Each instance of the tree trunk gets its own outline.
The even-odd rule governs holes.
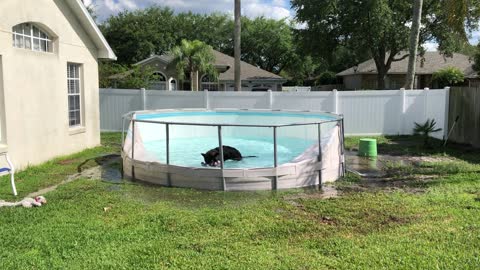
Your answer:
[[[241,0],[235,0],[235,19],[234,42],[234,46],[235,68],[234,72],[235,78],[235,91],[242,91],[241,80],[241,25]]]
[[[191,71],[190,75],[191,81],[190,79],[191,87],[191,91],[198,91],[199,89],[199,88],[198,71]]]
[[[386,85],[385,80],[387,75],[387,71],[383,68],[379,68],[381,69],[378,69],[377,80],[377,89],[380,90],[384,90],[386,89]]]
[[[415,0],[414,3],[413,15],[413,19],[410,40],[409,58],[408,67],[406,78],[405,88],[410,90],[414,88],[414,84],[416,71],[416,61],[419,43],[419,38],[421,22],[422,10],[423,4],[423,0]]]

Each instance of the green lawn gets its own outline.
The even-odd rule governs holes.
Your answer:
[[[391,164],[389,181],[402,180],[422,190],[413,193],[406,189],[390,189],[361,192],[348,191],[349,186],[359,184],[359,179],[351,175],[337,185],[345,191],[340,198],[321,200],[312,195],[311,191],[297,190],[277,192],[224,193],[157,187],[133,183],[115,184],[91,180],[80,180],[61,186],[57,190],[47,194],[48,205],[37,209],[0,208],[0,269],[332,269],[480,269],[480,153],[460,146],[450,146],[444,151],[420,149],[418,139],[410,137],[379,137],[379,151],[383,153],[406,154],[419,154],[450,158],[446,161],[406,166]],[[102,134],[103,146],[68,157],[60,158],[37,167],[32,167],[18,174],[18,189],[22,195],[59,182],[77,171],[77,166],[87,159],[103,154],[118,153],[120,136],[116,134]],[[0,179],[0,198],[11,200],[10,187],[6,177]],[[347,148],[355,148],[358,138],[347,138]],[[95,162],[90,162],[85,166],[94,166]]]

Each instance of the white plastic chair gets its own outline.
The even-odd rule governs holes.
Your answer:
[[[1,156],[5,157],[7,163],[9,167],[0,167],[0,175],[4,174],[5,173],[9,173],[10,175],[10,177],[12,189],[14,196],[17,196],[17,192],[15,184],[14,173],[15,175],[15,170],[13,165],[7,153],[0,153],[0,158]]]

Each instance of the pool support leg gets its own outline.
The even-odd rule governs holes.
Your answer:
[[[135,143],[135,121],[136,120],[132,119],[132,149],[131,153],[132,159],[132,166],[131,170],[132,180],[135,181],[135,168],[134,166],[135,162],[134,153],[135,147],[134,149]]]
[[[273,132],[274,150],[274,163],[275,173],[272,184],[272,190],[277,190],[278,188],[278,176],[277,169],[278,165],[277,150],[277,127],[273,127]]]
[[[346,168],[345,149],[345,137],[344,120],[344,116],[342,113],[341,118],[342,116],[341,123],[341,149],[342,167],[342,177],[345,177],[346,175]]]
[[[169,129],[170,125],[168,124],[166,124],[166,159],[167,167],[170,168],[170,143],[169,145],[170,139],[170,134]],[[171,176],[169,171],[167,171],[167,186],[170,187],[172,186],[171,180]]]
[[[225,191],[227,190],[225,177],[224,176],[224,156],[222,138],[222,128],[219,124],[218,129],[218,135],[219,145],[221,168],[222,186],[223,191]]]
[[[322,186],[322,178],[323,160],[322,152],[321,135],[321,124],[318,124],[318,145],[319,149],[318,162],[320,162],[320,168],[318,172],[319,174],[319,188],[323,187]]]

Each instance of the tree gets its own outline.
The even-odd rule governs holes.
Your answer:
[[[117,15],[109,18],[105,22],[101,27],[103,33],[118,57],[118,62],[122,64],[133,64],[149,57],[153,54],[162,54],[168,51],[177,44],[175,21],[175,16],[172,10],[168,8],[160,8],[155,6],[143,10],[127,11],[121,12]]]
[[[298,54],[296,53],[292,61],[281,71],[280,75],[285,78],[290,80],[285,84],[294,86],[303,85],[311,85],[314,83],[310,83],[314,78],[318,69],[324,70],[320,63],[322,62],[321,59],[313,59],[311,56]]]
[[[412,22],[412,0],[367,0],[363,1],[353,0],[292,0],[292,5],[297,13],[297,20],[308,25],[303,29],[297,31],[312,54],[320,54],[324,52],[330,52],[341,46],[354,49],[361,52],[368,52],[374,59],[378,73],[377,79],[379,88],[384,88],[386,75],[394,61],[399,61],[409,56],[400,53],[408,49],[410,30],[409,26]],[[439,43],[439,49],[446,53],[454,52],[460,46],[458,29],[448,23],[449,18],[448,13],[445,9],[445,2],[454,0],[424,0],[423,12],[421,17],[422,25],[419,37],[419,44],[423,44],[428,41],[435,41]],[[478,27],[479,11],[480,1],[471,2],[471,7],[465,11],[467,19],[466,28],[469,32]]]
[[[412,27],[411,32],[409,50],[409,57],[408,68],[406,78],[405,89],[413,89],[414,85],[416,70],[416,61],[419,42],[421,21],[421,17],[423,5],[423,0],[414,0],[413,17]]]
[[[122,12],[107,19],[100,27],[102,31],[112,48],[119,57],[118,62],[124,64],[132,64],[149,57],[153,54],[162,54],[167,52],[180,43],[183,39],[192,40],[200,40],[212,46],[213,48],[222,52],[233,52],[233,21],[227,14],[196,14],[189,12],[176,14],[170,9],[157,6],[153,6],[143,10],[127,11]]]
[[[235,62],[234,67],[235,91],[241,91],[242,87],[241,78],[241,0],[235,0],[234,15],[234,52]]]
[[[100,62],[99,66],[100,88],[108,88],[113,87],[123,89],[133,89],[148,88],[152,82],[158,79],[158,76],[154,75],[154,70],[150,67],[128,66],[110,62]]]
[[[242,18],[242,60],[252,64],[258,67],[273,73],[278,74],[293,62],[296,54],[295,47],[293,40],[292,27],[284,20],[278,20],[268,19],[264,17],[259,17],[254,19]]]
[[[179,80],[184,80],[185,74],[190,74],[191,86],[191,91],[198,91],[199,75],[208,75],[214,77],[216,80],[217,72],[213,64],[215,60],[212,47],[200,41],[196,40],[192,41],[182,40],[180,45],[172,48],[173,62],[176,68]]]
[[[180,13],[176,15],[174,19],[176,44],[180,44],[181,40],[185,39],[190,40],[199,40],[211,46],[216,50],[223,52],[233,52],[233,28],[234,30],[233,21],[229,15],[216,13],[206,15],[204,14],[196,14],[189,12],[187,13]]]

